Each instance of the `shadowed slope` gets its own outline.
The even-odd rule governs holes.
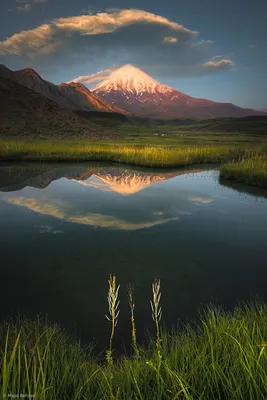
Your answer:
[[[87,120],[80,118],[71,111],[63,108],[54,102],[38,93],[31,90],[9,79],[0,78],[0,137],[5,138],[19,137],[26,138],[54,139],[61,138],[110,138],[120,137],[115,134],[109,134],[107,130],[103,130],[102,128]]]
[[[58,86],[41,78],[41,77],[37,72],[30,68],[17,71],[12,71],[3,65],[0,65],[0,77],[10,79],[24,86],[41,94],[65,108],[83,111],[98,111],[111,112],[126,113],[125,111],[115,106],[113,106],[103,99],[95,94],[90,92],[83,84],[71,83],[70,84],[64,83]]]

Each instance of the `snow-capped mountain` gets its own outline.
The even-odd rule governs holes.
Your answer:
[[[134,94],[139,95],[145,92],[152,93],[154,94],[163,90],[168,90],[170,87],[162,85],[154,79],[141,70],[131,65],[125,65],[124,67],[120,68],[112,73],[109,79],[106,80],[96,86],[91,90],[95,91],[104,90],[108,92],[113,90],[117,91],[122,90]]]
[[[180,118],[203,118],[226,117],[242,117],[252,115],[264,115],[263,112],[238,107],[230,103],[219,103],[204,99],[193,98],[169,86],[162,84],[154,79],[138,68],[131,65],[125,65],[112,73],[109,78],[101,82],[90,90],[95,93],[113,105],[122,108],[135,115],[140,116],[150,116]]]

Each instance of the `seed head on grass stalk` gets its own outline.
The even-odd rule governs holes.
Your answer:
[[[137,344],[136,335],[136,331],[134,313],[135,306],[134,291],[134,287],[131,283],[127,286],[128,292],[127,291],[128,297],[128,301],[131,312],[131,317],[132,335],[132,345],[135,352],[136,357],[139,358],[140,355],[139,350]]]
[[[153,301],[150,301],[152,312],[152,318],[155,323],[156,327],[156,345],[158,352],[159,357],[162,358],[161,355],[161,341],[160,328],[159,324],[162,316],[162,310],[159,304],[160,302],[161,297],[160,286],[160,280],[155,278],[153,282],[152,283]]]
[[[109,314],[110,316],[105,315],[107,319],[111,322],[111,330],[110,339],[109,350],[107,350],[106,355],[107,360],[109,364],[113,364],[112,353],[112,345],[115,329],[116,326],[118,322],[118,318],[120,311],[118,309],[120,302],[121,301],[117,301],[118,299],[118,294],[120,286],[120,285],[117,286],[116,282],[116,278],[115,274],[111,275],[110,273],[110,277],[108,281],[109,287],[107,299],[108,299],[109,310]]]

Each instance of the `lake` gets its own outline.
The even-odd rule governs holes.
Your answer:
[[[161,279],[163,319],[167,327],[195,319],[199,309],[212,302],[231,310],[237,303],[258,296],[267,302],[266,280],[267,276],[267,191],[220,180],[217,167],[199,166],[185,169],[167,170],[145,169],[121,165],[92,163],[80,164],[6,164],[0,164],[0,239],[1,265],[0,318],[20,314],[34,316],[38,313],[47,314],[52,322],[57,322],[81,339],[84,344],[95,339],[100,349],[108,345],[110,326],[104,315],[108,312],[107,295],[109,274],[114,272],[120,285],[121,312],[117,328],[115,346],[122,342],[127,345],[130,340],[130,317],[126,294],[126,283],[133,282],[135,287],[137,336],[140,341],[144,339],[146,330],[153,332],[153,323],[150,310],[151,282],[156,277]]]

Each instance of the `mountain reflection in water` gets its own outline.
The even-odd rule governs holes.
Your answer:
[[[115,339],[116,349],[122,343],[129,344],[131,339],[129,313],[124,287],[130,282],[134,282],[136,294],[136,320],[138,327],[138,341],[143,341],[146,327],[153,334],[154,328],[150,312],[151,282],[155,276],[162,281],[162,303],[164,324],[169,328],[180,319],[184,322],[195,318],[200,307],[212,302],[231,309],[240,301],[247,300],[256,295],[267,301],[266,283],[267,191],[219,179],[219,171],[214,167],[198,166],[173,170],[147,169],[116,164],[98,163],[54,164],[11,164],[1,163],[0,168],[0,240],[1,262],[0,320],[18,312],[22,315],[48,314],[49,318],[75,333],[86,343],[94,339],[99,343],[101,350],[108,342],[108,326],[104,316],[107,310],[106,292],[108,275],[114,271],[121,286],[121,312]]]
[[[149,170],[143,171],[142,169],[126,167],[110,166],[98,164],[88,165],[89,164],[75,165],[59,165],[53,166],[53,164],[37,165],[28,164],[19,166],[1,166],[0,171],[0,191],[7,192],[20,190],[27,186],[44,189],[53,181],[61,178],[65,178],[76,181],[85,186],[94,186],[99,188],[103,188],[90,180],[93,177],[98,179],[99,183],[104,183],[103,189],[108,188],[123,195],[130,195],[142,190],[149,185],[167,180],[186,173],[192,173],[199,172],[206,169],[196,168],[186,168],[182,170],[169,172],[160,170],[151,172]]]
[[[12,192],[8,195],[3,196],[4,201],[13,205],[21,206],[37,213],[53,217],[71,223],[75,223],[95,227],[125,230],[134,230],[148,228],[180,219],[180,215],[191,214],[186,211],[150,209],[140,214],[136,213],[133,219],[130,212],[121,215],[113,204],[113,212],[111,212],[111,205],[107,204],[107,198],[103,199],[101,210],[95,210],[90,207],[92,190],[99,190],[103,192],[113,192],[118,195],[127,196],[133,195],[138,193],[154,184],[163,182],[184,174],[200,172],[199,168],[182,169],[177,171],[147,170],[128,168],[113,165],[109,166],[98,164],[89,165],[85,164],[79,165],[27,165],[0,167],[0,192]],[[59,191],[50,189],[53,181],[58,181],[63,178],[67,179],[70,184],[64,196]],[[79,205],[72,195],[78,190],[77,184],[88,190],[79,192]],[[45,189],[49,187],[50,191],[45,191],[45,197],[42,191],[30,191],[32,195],[28,195],[29,187],[37,189]]]

